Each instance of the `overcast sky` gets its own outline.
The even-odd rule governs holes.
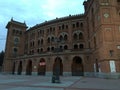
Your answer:
[[[69,16],[69,14],[73,15],[77,14],[81,14],[84,13],[83,1],[85,0],[0,0],[0,51],[4,50],[5,48],[6,39],[7,31],[5,28],[6,25],[9,20],[13,17],[14,20],[18,21],[23,22],[25,21],[29,28],[30,27],[31,27],[35,25],[43,22],[47,20],[55,19],[56,17],[61,18],[59,17]]]

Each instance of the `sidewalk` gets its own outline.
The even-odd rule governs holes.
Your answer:
[[[41,76],[31,76],[19,75],[21,76],[17,75],[0,75],[0,90],[120,90],[120,79],[115,79],[117,80],[111,79],[103,79],[95,78],[79,77],[70,76],[68,77],[60,77],[60,79],[61,83],[51,83],[51,78],[53,77]]]

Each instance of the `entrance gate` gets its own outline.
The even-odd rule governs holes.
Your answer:
[[[22,61],[19,62],[18,71],[18,75],[21,75],[22,71]]]
[[[46,64],[44,59],[43,58],[39,61],[38,68],[38,75],[45,75],[46,69]]]
[[[54,74],[59,73],[59,75],[63,75],[63,66],[62,59],[59,57],[58,56],[55,60],[54,64],[53,65],[53,75],[56,75]]]
[[[79,57],[77,56],[73,58],[72,67],[71,66],[72,70],[72,76],[83,76],[84,73],[82,59]]]
[[[29,60],[26,67],[26,75],[31,75],[32,73],[32,62],[33,61]]]

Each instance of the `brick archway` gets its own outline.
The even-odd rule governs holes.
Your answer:
[[[22,71],[22,61],[20,61],[18,66],[18,70],[17,74],[20,75],[21,75]]]
[[[44,58],[41,58],[38,65],[38,75],[45,75],[46,71],[46,63]]]
[[[72,71],[72,76],[83,76],[84,74],[83,63],[81,57],[77,56],[76,55],[73,59],[71,67]]]
[[[63,66],[62,59],[60,57],[56,57],[53,65],[53,75],[56,75],[54,74],[59,73],[59,75],[63,75]]]
[[[28,60],[26,68],[26,75],[31,75],[32,73],[32,61],[30,60]]]

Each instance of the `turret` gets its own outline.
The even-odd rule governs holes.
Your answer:
[[[8,30],[7,33],[6,45],[5,52],[4,62],[8,62],[9,63],[4,63],[8,65],[4,65],[4,69],[12,69],[7,67],[11,66],[11,64],[12,62],[13,63],[12,59],[18,56],[24,55],[24,44],[25,38],[24,37],[25,35],[24,34],[26,31],[27,27],[25,23],[24,21],[24,23],[18,22],[14,20],[12,19],[14,18],[11,18],[11,22],[10,20],[6,26],[7,30]],[[11,63],[9,62],[7,61],[10,60],[11,62]],[[10,70],[4,70],[7,71],[12,71]],[[8,68],[5,68],[6,67]]]

